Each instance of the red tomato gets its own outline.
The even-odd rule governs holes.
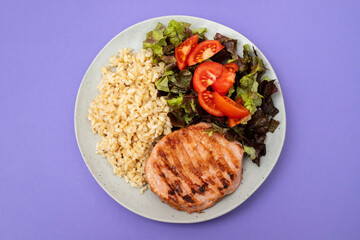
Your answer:
[[[226,68],[230,68],[234,70],[235,72],[239,70],[239,68],[237,64],[233,63],[228,63],[223,66]]]
[[[189,66],[191,66],[201,62],[211,57],[218,52],[224,48],[224,47],[219,41],[215,40],[207,40],[198,44],[191,52],[188,57],[188,58],[187,62]]]
[[[187,66],[187,62],[186,60],[191,50],[191,49],[195,47],[198,41],[198,36],[197,34],[189,38],[180,45],[175,49],[175,56],[179,70],[182,70],[186,68]]]
[[[221,96],[218,92],[214,92],[214,98],[213,96],[214,102],[215,104],[218,109],[229,118],[242,118],[250,114],[249,110],[243,106],[236,103],[232,100],[229,98],[225,96]]]
[[[216,106],[214,102],[214,93],[210,91],[204,91],[198,93],[198,99],[200,104],[204,110],[205,110],[212,115],[220,117],[225,116]]]
[[[208,86],[209,86],[215,82],[221,75],[224,69],[223,65],[220,64],[215,62],[204,62],[199,65],[196,69],[194,73],[193,80],[193,86],[196,92],[202,92],[206,90]]]
[[[242,97],[239,97],[235,99],[235,102],[240,105],[243,105],[243,102]]]
[[[248,115],[242,118],[238,119],[232,118],[228,118],[228,123],[231,128],[243,122],[246,122],[251,119],[251,114]]]
[[[226,94],[233,85],[235,81],[235,76],[236,74],[234,69],[231,63],[231,66],[226,66],[229,64],[225,64],[224,67],[225,67],[225,71],[223,71],[222,75],[211,85],[212,89],[217,92],[221,95],[226,95]],[[234,64],[234,65],[238,66],[235,64]]]
[[[230,118],[228,118],[228,123],[231,128],[241,123],[242,119],[243,118],[238,119]]]

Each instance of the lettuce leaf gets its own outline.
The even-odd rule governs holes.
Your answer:
[[[261,106],[262,102],[261,95],[260,95],[256,92],[247,92],[240,88],[239,90],[240,96],[238,97],[241,97],[243,101],[243,105],[249,110],[251,114],[254,114],[259,106]]]
[[[158,23],[154,30],[151,31],[146,34],[146,39],[143,43],[143,48],[147,49],[149,48],[153,50],[154,55],[157,55],[162,56],[163,54],[163,47],[167,45],[166,40],[166,36],[164,35],[165,29],[164,25],[160,23]]]
[[[155,83],[156,88],[161,91],[166,92],[170,92],[169,85],[169,81],[170,81],[173,79],[168,76],[172,76],[174,73],[173,71],[169,70],[167,71],[165,71],[162,77],[157,81]]]
[[[153,59],[155,63],[162,61],[167,64],[167,68],[173,68],[176,61],[174,54],[175,48],[181,44],[185,40],[193,35],[193,32],[190,28],[191,24],[184,22],[179,22],[175,20],[171,20],[166,28],[162,23],[158,23],[154,30],[151,31],[146,34],[146,38],[143,42],[143,48],[148,49],[152,49],[153,53]],[[193,30],[196,32],[204,38],[205,38],[204,33],[206,32],[206,28],[200,28]]]
[[[206,28],[196,28],[198,29],[193,29],[192,31],[192,35],[198,34],[199,38],[199,40],[207,40],[206,36],[205,38],[205,32],[206,34],[207,30]]]
[[[181,93],[179,97],[175,97],[167,100],[168,103],[170,107],[174,108],[175,109],[180,107],[182,103],[183,99],[183,95],[182,97]]]
[[[227,94],[225,95],[230,98],[231,96],[235,91],[235,89],[233,85],[229,90]]]
[[[183,70],[178,73],[174,73],[174,72],[170,70],[166,71],[165,72],[161,78],[156,82],[155,83],[156,88],[160,91],[169,93],[180,94],[180,93],[185,94],[189,89],[190,91],[190,85],[192,78],[192,73],[188,69],[184,69],[186,70]]]
[[[178,22],[175,20],[171,20],[168,25],[164,32],[164,35],[169,38],[169,42],[175,46],[176,47],[181,44],[185,37],[186,33],[190,30],[192,34],[192,32],[190,29],[191,24],[183,22]]]
[[[156,88],[161,91],[165,92],[169,92],[170,90],[168,86],[169,80],[167,76],[163,76],[165,77],[162,77],[156,82],[155,83]]]
[[[255,148],[250,146],[244,145],[243,146],[244,151],[253,161],[256,157],[255,152]]]
[[[193,29],[192,32],[193,35],[197,34],[202,35],[206,33],[207,31],[207,29],[205,28],[196,28],[198,29]]]
[[[249,52],[251,48],[247,45],[244,45],[244,54],[246,58],[251,59],[252,64],[255,64],[250,67],[251,71],[250,73],[242,77],[239,82],[240,83],[237,87],[236,92],[236,98],[241,97],[243,101],[243,105],[249,110],[251,114],[255,113],[258,107],[262,105],[262,95],[258,94],[258,90],[259,84],[257,80],[259,75],[263,74],[266,70],[261,59],[257,56],[251,57]]]
[[[192,78],[192,74],[189,70],[185,69],[186,70],[182,70],[177,74],[175,76],[175,80],[174,85],[186,91],[190,89],[190,85]]]
[[[171,109],[171,113],[174,113],[173,119],[171,119],[172,124],[173,120],[177,126],[180,127],[184,127],[191,122],[194,118],[198,116],[195,105],[195,96],[193,95],[187,95],[183,96],[180,92],[180,94],[178,97],[174,97],[167,100],[168,103]]]

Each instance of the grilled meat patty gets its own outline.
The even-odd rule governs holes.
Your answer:
[[[205,131],[212,125],[205,123],[199,123],[180,130],[175,131],[164,137],[156,144],[147,160],[145,169],[147,180],[151,190],[164,202],[178,210],[187,211],[188,213],[197,212],[212,206],[223,197],[234,192],[241,182],[243,150],[240,144],[236,142],[229,142],[220,132],[213,132],[212,135]]]

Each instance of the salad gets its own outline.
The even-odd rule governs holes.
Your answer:
[[[251,158],[253,162],[260,166],[260,158],[266,154],[265,138],[267,132],[274,132],[280,123],[273,118],[279,111],[273,104],[272,95],[278,91],[273,80],[264,75],[267,69],[262,60],[257,54],[255,49],[246,44],[242,46],[244,55],[240,57],[237,53],[238,42],[217,32],[213,39],[208,39],[205,35],[207,28],[190,29],[191,24],[184,22],[178,22],[172,19],[166,28],[161,22],[151,31],[147,33],[146,39],[143,43],[143,47],[152,49],[154,62],[164,62],[166,66],[164,74],[155,84],[160,96],[165,96],[170,107],[169,116],[174,130],[201,122],[211,123],[212,127],[206,133],[210,135],[215,131],[221,132],[228,140],[242,142],[245,153]]]

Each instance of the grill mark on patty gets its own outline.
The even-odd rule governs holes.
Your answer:
[[[223,153],[226,148],[222,148],[220,153],[217,151],[216,150],[211,152],[213,155],[216,163],[218,167],[221,171],[221,174],[223,178],[229,178],[230,181],[230,179],[228,174],[225,173],[228,173],[233,174],[231,166],[230,167],[228,161],[225,160]],[[223,146],[223,139],[221,138],[209,137],[211,138],[208,138],[210,144],[212,145],[219,146]],[[219,175],[218,175],[219,177],[221,176]]]
[[[174,187],[176,192],[178,192],[180,196],[181,196],[181,195],[183,192],[182,188],[180,186],[180,181],[176,180],[174,182]]]
[[[232,163],[230,167],[229,161],[230,163],[231,161],[232,160],[226,161],[227,157],[231,157],[234,158],[234,156],[229,154],[224,156],[223,153],[227,151],[226,147],[222,148],[222,153],[221,151],[220,156],[217,157],[217,163],[219,166],[219,167],[225,175],[225,177],[227,177],[225,173],[226,172],[230,178],[231,179],[230,175],[234,175],[233,168],[232,166],[234,166]],[[222,141],[217,138],[216,137],[214,141],[216,142],[215,144],[223,146]],[[215,154],[219,155],[218,153]],[[221,169],[222,168],[224,169]]]
[[[181,151],[180,147],[183,146],[182,141],[178,138],[172,138],[174,139],[170,140],[171,142],[175,142],[177,143],[176,148],[173,149],[175,154],[173,154],[169,153],[168,161],[169,160],[171,160],[171,164],[175,165],[177,168],[177,169],[179,180],[183,180],[183,185],[184,187],[188,187],[190,190],[193,189],[193,185],[194,185],[193,181],[190,179],[192,178],[185,173],[189,172],[185,170],[187,161],[185,163],[186,157],[183,156],[183,152],[185,151]],[[181,158],[181,160],[178,159]]]
[[[204,153],[206,157],[206,160],[203,158],[202,158],[203,160],[208,162],[211,168],[215,174],[216,176],[211,175],[211,177],[209,177],[214,183],[214,190],[217,189],[217,186],[220,186],[221,182],[219,179],[219,174],[221,174],[218,169],[218,167],[213,158],[213,156],[212,152],[209,148],[205,147],[209,145],[209,144],[202,136],[201,134],[199,137],[200,138],[199,145],[203,150],[204,148]],[[222,194],[220,190],[219,192]],[[221,176],[222,178],[222,175]]]
[[[201,194],[203,194],[205,192],[206,188],[208,185],[208,183],[204,182],[202,186],[196,185],[195,185],[197,188],[197,192]]]
[[[224,183],[220,180],[223,178],[229,178],[228,174],[229,170],[231,175],[232,172],[230,168],[222,155],[217,153],[216,151],[211,151],[213,150],[209,149],[210,155],[211,153],[210,163],[214,168],[216,173],[216,177],[214,176],[216,179],[219,187],[216,189],[221,193],[222,193]],[[204,144],[208,146],[218,146],[221,142],[221,140],[217,140],[219,139],[214,137],[207,138],[201,137],[201,144]],[[224,168],[224,170],[221,169]],[[214,133],[217,134],[219,133]]]
[[[169,178],[164,178],[165,183],[166,183],[171,190],[168,191],[168,199],[171,199],[177,201],[174,203],[178,203],[178,202],[175,195],[178,195],[180,198],[183,191],[181,187],[180,186],[180,182],[176,180],[174,183],[169,183],[168,179],[170,180],[173,178],[170,176],[167,177]],[[179,174],[175,166],[169,166],[169,159],[166,154],[162,149],[158,149],[158,154],[161,158],[163,164],[163,168],[167,170],[177,177],[179,176]],[[162,170],[158,164],[156,164],[156,166],[161,172],[161,174],[166,175]],[[169,195],[173,195],[174,197],[169,196]]]
[[[192,142],[197,142],[196,147],[192,152],[192,153],[197,154],[193,156],[195,157],[190,159],[197,159],[198,164],[200,169],[202,169],[202,171],[209,171],[210,165],[206,163],[206,161],[203,156],[207,154],[205,153],[209,150],[203,146],[199,140],[199,138],[194,138],[197,136],[198,137],[199,134],[203,134],[202,132],[198,131],[197,131],[192,134],[194,135],[189,134],[189,141]],[[204,172],[199,172],[199,177],[201,177],[204,181],[204,182],[208,183],[212,185],[215,185],[215,183],[213,180],[213,179],[206,175],[205,174],[206,178],[203,178],[203,173]],[[207,168],[202,168],[204,166],[208,167]]]
[[[158,153],[162,160],[163,166],[173,173],[175,176],[179,176],[179,174],[176,168],[176,166],[170,166],[169,163],[169,159],[166,154],[163,150],[159,148]]]
[[[186,195],[182,197],[185,201],[190,203],[194,203],[194,200],[190,197],[192,196]]]
[[[175,192],[173,188],[169,182],[168,183],[168,178],[166,178],[165,174],[162,169],[164,169],[160,167],[158,163],[154,162],[153,165],[156,173],[162,177],[164,182],[169,188],[171,190],[168,190],[168,194],[173,195],[175,195]],[[171,197],[168,198],[172,199]],[[174,202],[177,203],[177,202],[178,201]],[[163,161],[162,163],[164,163]]]
[[[232,151],[228,148],[227,147],[224,143],[223,141],[219,141],[219,145],[220,143],[222,147],[223,146],[224,151],[221,151],[226,155],[228,155],[224,157],[227,159],[229,159],[228,164],[231,169],[236,169],[236,171],[239,167],[240,166],[236,166],[236,162],[235,163],[230,160],[233,160],[235,161],[239,158],[235,155],[233,151]]]
[[[192,154],[197,152],[195,151],[193,151],[189,152],[187,147],[186,147],[184,143],[187,143],[189,146],[188,140],[184,138],[180,138],[180,145],[179,143],[180,148],[184,151],[181,152],[185,155],[185,159],[188,159],[186,167],[187,166],[189,170],[189,174],[190,172],[195,176],[195,178],[196,176],[203,187],[206,183],[206,187],[208,185],[202,177],[202,173],[197,170],[194,166],[193,162],[194,161],[192,160],[197,158]],[[198,193],[203,194],[204,190],[203,191],[199,191],[199,185],[192,182],[192,184],[191,189],[193,194]],[[194,190],[194,185],[197,188],[195,189]],[[189,137],[190,133],[188,136]]]

